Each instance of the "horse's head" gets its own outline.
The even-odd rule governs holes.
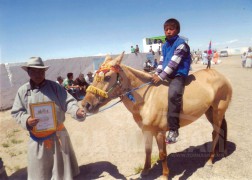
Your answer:
[[[118,97],[122,94],[121,85],[122,87],[121,80],[121,76],[118,74],[123,71],[122,70],[120,65],[124,54],[124,51],[123,53],[114,59],[107,55],[104,61],[101,65],[99,69],[96,71],[92,85],[91,85],[87,88],[85,98],[82,100],[81,105],[85,108],[87,112],[93,113],[97,113],[100,107],[101,107],[106,104],[111,100]]]

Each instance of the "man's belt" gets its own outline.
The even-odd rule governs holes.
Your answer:
[[[46,147],[47,148],[51,148],[52,144],[52,143],[49,138],[50,138],[55,135],[57,131],[62,131],[65,127],[63,123],[62,123],[57,126],[56,130],[51,130],[40,132],[35,132],[34,127],[32,131],[30,131],[30,136],[33,140],[37,142],[42,141],[45,143]],[[58,136],[59,143],[61,144],[61,142]]]

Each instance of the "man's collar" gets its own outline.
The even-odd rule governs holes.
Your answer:
[[[30,83],[32,91],[34,89],[40,89],[43,85],[44,87],[46,80],[45,82],[45,78],[40,84],[36,85],[30,78]]]

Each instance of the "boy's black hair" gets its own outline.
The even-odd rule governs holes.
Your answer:
[[[60,76],[58,76],[57,79],[57,81],[63,80],[64,79]]]
[[[180,32],[180,25],[179,21],[173,18],[171,18],[167,20],[164,24],[164,30],[167,25],[172,25],[176,26],[176,27],[178,31],[178,35]]]
[[[73,73],[69,72],[71,73],[67,73],[67,78],[71,78],[69,77],[73,76]]]

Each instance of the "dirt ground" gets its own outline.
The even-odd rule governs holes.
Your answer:
[[[212,127],[204,116],[190,125],[180,129],[180,140],[175,144],[171,145],[167,145],[168,155],[167,157],[170,170],[170,179],[252,179],[252,165],[250,161],[252,158],[252,142],[251,138],[252,126],[251,120],[252,114],[250,111],[252,106],[252,69],[242,68],[240,56],[231,56],[226,58],[221,58],[222,62],[217,65],[212,65],[212,68],[217,69],[229,79],[233,88],[233,97],[229,108],[226,113],[226,117],[228,128],[228,156],[224,158],[216,158],[212,168],[204,167],[211,142]],[[81,172],[79,176],[75,178],[76,180],[83,179],[135,179],[140,176],[137,170],[143,166],[145,156],[144,149],[143,138],[140,130],[132,119],[132,116],[123,105],[124,104],[120,103],[106,110],[95,115],[90,116],[83,122],[78,122],[74,120],[68,115],[65,125],[69,132],[78,161]],[[10,115],[10,110],[0,113],[0,157],[2,157],[9,179],[26,179],[27,175],[26,171],[27,163],[27,143],[29,138],[28,133],[19,127]],[[162,172],[161,162],[154,163],[149,175],[142,179],[158,179]],[[157,159],[158,155],[157,147],[155,141],[153,141],[153,160]],[[193,64],[193,71],[204,68],[207,66],[200,64]]]

